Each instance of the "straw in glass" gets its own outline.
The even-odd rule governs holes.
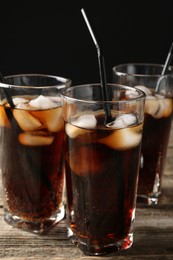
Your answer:
[[[172,43],[169,50],[165,63],[163,69],[161,73],[161,76],[163,76],[167,74],[169,70],[169,67],[171,63],[173,56],[173,41]],[[158,90],[158,86],[159,88],[160,81],[162,78],[162,77],[158,80],[155,90],[156,93]]]
[[[85,12],[83,8],[81,10],[82,14],[87,26],[92,38],[97,50],[98,59],[99,67],[100,77],[101,85],[102,97],[101,97],[103,101],[108,101],[108,95],[107,84],[106,77],[105,66],[103,53],[102,53],[99,45],[94,34],[88,19]],[[106,116],[106,124],[112,121],[112,119],[110,105],[107,103],[104,107],[105,112]]]
[[[42,172],[43,176],[43,178],[45,185],[47,185],[49,191],[53,202],[56,208],[58,206],[57,203],[56,196],[54,192],[54,190],[50,181],[49,180],[48,176]],[[11,124],[13,129],[13,133],[20,131],[18,125],[13,116],[11,109],[7,109],[6,112],[6,114]],[[15,106],[11,97],[7,89],[2,87],[1,89],[3,93],[11,107],[13,110],[15,107]],[[5,83],[4,76],[3,78],[1,71],[0,73],[0,82]],[[33,168],[35,173],[34,176],[36,176],[36,173],[37,169],[34,165]],[[32,159],[27,155],[27,160],[29,161]],[[30,162],[33,164],[33,161]]]
[[[165,75],[167,73],[172,60],[173,54],[173,41],[172,43],[168,53],[164,66],[163,70],[162,71],[161,76]]]

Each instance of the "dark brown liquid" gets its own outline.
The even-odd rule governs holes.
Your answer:
[[[139,143],[136,147],[122,150],[113,149],[104,144],[99,142],[100,139],[107,136],[115,131],[122,131],[120,130],[96,130],[80,135],[75,138],[70,138],[66,134],[65,141],[66,146],[65,148],[67,183],[68,201],[70,212],[74,211],[74,215],[71,215],[71,227],[75,234],[77,234],[80,239],[91,248],[97,248],[99,254],[102,250],[102,249],[108,245],[116,245],[117,242],[125,238],[130,231],[135,205],[135,200],[137,185],[138,168],[139,160],[140,147]],[[71,190],[71,180],[73,184],[73,188]],[[112,142],[116,142],[116,140],[112,140]],[[109,248],[105,250],[109,251]]]
[[[29,144],[29,146],[20,142],[19,137],[21,133],[28,133],[32,135],[32,131],[24,131],[19,127],[17,122],[12,117],[10,120],[11,127],[1,127],[2,164],[2,174],[5,197],[5,206],[12,214],[29,221],[35,221],[37,222],[42,221],[49,217],[58,210],[61,202],[62,202],[63,182],[63,155],[62,151],[63,147],[63,139],[64,133],[63,128],[57,131],[52,133],[42,123],[42,129],[37,131],[33,131],[36,134],[46,136],[53,138],[51,144],[47,145],[42,144],[36,145]],[[38,111],[37,113],[43,116],[46,111]],[[9,107],[5,109],[9,112]],[[7,114],[12,116],[13,115],[7,112]],[[32,110],[28,112],[34,113]],[[56,110],[53,108],[52,112]]]
[[[139,174],[138,193],[140,195],[152,196],[156,178],[157,174],[159,179],[160,184],[156,193],[160,194],[161,182],[164,166],[166,155],[167,148],[172,120],[172,115],[158,119],[156,119],[150,115],[146,114],[145,115],[143,134],[142,147],[141,151],[143,158],[143,162],[141,165]]]

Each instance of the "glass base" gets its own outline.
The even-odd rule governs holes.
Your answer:
[[[50,228],[61,220],[65,217],[65,209],[63,205],[58,211],[58,213],[56,213],[51,216],[47,219],[41,222],[36,222],[28,221],[24,219],[22,219],[17,216],[13,215],[6,209],[4,209],[4,220],[9,224],[17,228],[34,233],[41,234],[48,230]]]
[[[143,182],[143,186],[142,190],[140,186],[138,187],[137,198],[137,203],[140,204],[152,205],[156,205],[158,204],[158,200],[161,193],[161,184],[160,177],[159,173],[156,173],[155,176],[154,182],[151,190],[151,187],[150,189],[150,193],[149,191],[144,192],[144,187],[145,187]]]
[[[132,246],[133,242],[133,233],[129,233],[124,239],[114,243],[104,245],[102,244],[99,245],[95,240],[91,245],[91,242],[84,238],[80,238],[74,235],[72,230],[69,227],[68,232],[68,237],[71,238],[72,242],[76,245],[78,246],[78,247],[85,255],[90,256],[99,256],[111,254],[120,250],[124,250],[129,248]]]
[[[157,205],[158,203],[158,199],[161,193],[157,193],[156,195],[152,196],[143,195],[139,194],[137,196],[137,204],[141,204],[139,203],[143,204],[152,205]]]

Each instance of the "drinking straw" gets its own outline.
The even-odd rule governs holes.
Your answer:
[[[15,108],[15,106],[11,97],[10,94],[9,94],[7,89],[5,88],[1,88],[3,93],[11,107],[11,108]],[[0,81],[1,83],[5,83],[4,76],[3,78],[1,71],[0,74]]]
[[[81,10],[82,14],[87,26],[92,38],[94,43],[96,47],[98,57],[99,69],[101,85],[101,89],[102,99],[104,101],[108,101],[107,83],[106,80],[105,66],[103,53],[102,53],[99,45],[94,34],[88,19],[85,12],[83,8]],[[111,110],[110,111],[110,106],[107,104],[104,108],[106,115],[106,123],[108,123],[112,121]]]
[[[172,43],[168,53],[164,66],[163,70],[162,71],[161,76],[165,75],[167,72],[171,63],[173,55],[173,41]]]
[[[167,75],[165,74],[168,72],[169,68],[170,65],[172,60],[173,54],[173,41],[172,43],[169,50],[165,63],[163,69],[161,73],[161,76]],[[162,77],[158,80],[155,90],[155,92],[157,92],[159,85],[160,81],[162,78]]]

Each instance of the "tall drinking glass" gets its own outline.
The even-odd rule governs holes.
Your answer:
[[[139,90],[115,84],[108,84],[109,101],[101,101],[100,95],[101,91],[101,84],[86,84],[67,88],[62,92],[63,100],[63,113],[65,124],[65,158],[67,189],[68,212],[69,220],[69,236],[78,244],[80,249],[87,255],[103,255],[121,249],[127,249],[133,244],[133,224],[135,216],[136,199],[136,195],[140,157],[140,153],[144,114],[144,101],[145,97],[144,93]],[[107,122],[107,111],[111,110],[111,121]]]
[[[143,136],[141,153],[141,160],[139,176],[138,193],[138,202],[141,202],[149,204],[157,204],[160,193],[161,195],[162,178],[164,167],[168,143],[172,120],[173,110],[172,97],[173,99],[173,90],[169,80],[165,85],[166,80],[165,76],[161,76],[163,65],[157,64],[143,64],[126,64],[118,65],[113,68],[113,82],[121,84],[125,84],[142,90],[146,93],[145,114]],[[168,75],[173,73],[173,68],[169,67]]]
[[[60,91],[71,84],[70,80],[60,77],[50,75],[30,74],[23,74],[5,77],[5,83],[0,83],[0,117],[1,163],[3,190],[4,212],[4,218],[7,223],[22,229],[38,233],[44,232],[48,228],[63,219],[65,213],[64,204],[64,192],[65,187],[64,180],[63,139],[64,135],[64,128],[62,116],[62,105]]]

